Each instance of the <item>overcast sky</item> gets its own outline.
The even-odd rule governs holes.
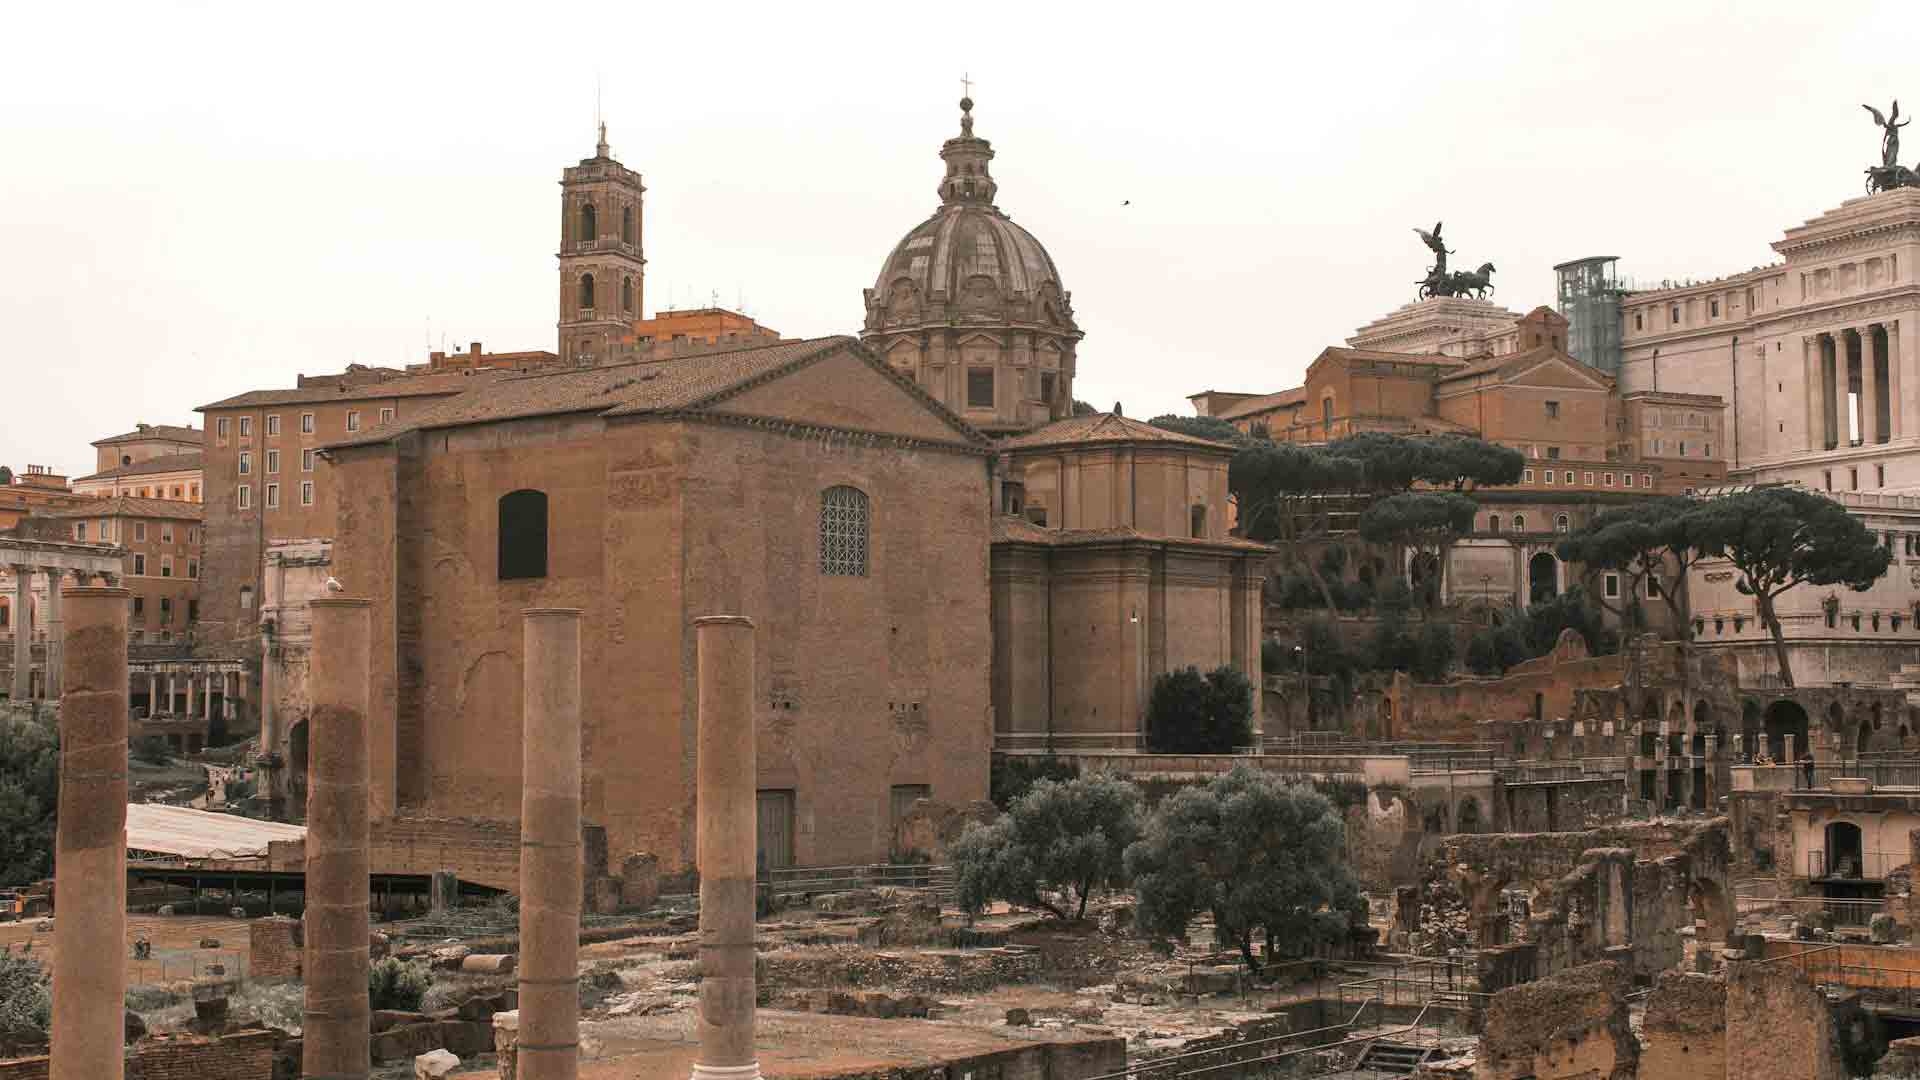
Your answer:
[[[994,142],[1000,205],[1052,251],[1083,327],[1077,397],[1139,417],[1189,409],[1184,396],[1208,388],[1267,392],[1293,385],[1317,351],[1410,299],[1428,256],[1410,227],[1444,219],[1456,266],[1496,262],[1497,300],[1519,311],[1551,301],[1554,262],[1611,253],[1639,280],[1724,274],[1767,262],[1780,231],[1858,194],[1879,139],[1861,104],[1906,95],[1920,112],[1920,23],[1909,0],[1881,3],[1154,4],[768,4],[708,2],[611,5],[18,4],[9,9],[0,82],[0,327],[5,327],[0,463],[92,471],[90,441],[142,422],[198,423],[195,405],[347,365],[422,362],[429,344],[554,349],[559,171],[593,151],[596,85],[616,156],[645,175],[646,311],[719,299],[792,337],[858,330],[865,289],[895,242],[936,207],[940,141],[956,133],[963,72],[975,79],[977,133]],[[1920,159],[1920,126],[1902,157]]]

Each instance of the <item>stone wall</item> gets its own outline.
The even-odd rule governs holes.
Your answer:
[[[1642,1050],[1639,1067],[1639,1080],[1693,1080],[1700,1077],[1726,1077],[1727,992],[1724,980],[1680,971],[1662,974],[1647,1002],[1640,1035]]]
[[[1552,977],[1499,991],[1492,997],[1481,1044],[1478,1080],[1585,1080],[1633,1076],[1640,1050],[1630,1029],[1624,972],[1614,963],[1597,963],[1564,971]]]
[[[272,1080],[274,1053],[281,1037],[275,1032],[249,1030],[220,1037],[164,1036],[139,1044],[127,1058],[125,1080]],[[0,1080],[48,1080],[50,1060],[44,1056],[0,1062]]]
[[[1507,810],[1502,826],[1508,831],[1524,833],[1589,830],[1621,818],[1626,792],[1625,781],[1617,776],[1591,779],[1512,783],[1503,786]]]
[[[1743,1080],[1840,1080],[1847,1075],[1837,1050],[1835,1027],[1828,1002],[1805,976],[1787,964],[1729,963],[1726,978],[1725,1075]]]
[[[1395,679],[1391,696],[1394,738],[1472,742],[1486,737],[1483,722],[1574,717],[1575,690],[1619,685],[1626,668],[1624,655],[1591,657],[1577,634],[1565,635],[1549,654],[1520,663],[1498,678],[1466,678],[1443,684],[1414,683],[1405,673]]]

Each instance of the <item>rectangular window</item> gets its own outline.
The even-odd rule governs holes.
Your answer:
[[[1533,469],[1525,469],[1523,475],[1523,482],[1528,483],[1533,483],[1535,478]]]
[[[1054,372],[1042,372],[1040,376],[1040,396],[1043,402],[1052,405],[1055,396],[1056,377]]]
[[[228,439],[230,431],[230,420],[226,417],[221,417],[216,419],[216,434],[218,439],[223,442]]]
[[[302,481],[300,491],[300,497],[301,505],[306,506],[311,506],[314,502],[314,481]]]
[[[1709,317],[1716,318],[1720,315],[1720,306],[1718,298],[1709,298]]]
[[[280,433],[280,416],[277,414],[270,414],[266,417],[265,424],[265,434],[269,436],[278,436]]]
[[[145,542],[147,538],[147,527],[145,521],[138,521],[134,523],[134,539],[138,542]]]
[[[109,541],[113,538],[109,519],[101,519],[98,524],[98,533],[100,541]]]
[[[198,532],[197,527],[190,526],[187,531],[187,544],[198,544]]]
[[[349,432],[357,432],[360,428],[360,413],[356,410],[349,410],[346,415],[346,430]]]
[[[251,505],[250,489],[249,485],[242,484],[237,487],[237,505],[239,509],[244,510],[249,509]]]
[[[171,598],[162,596],[159,600],[159,622],[164,625],[170,624],[172,611]]]
[[[133,575],[138,576],[146,576],[145,554],[135,553],[133,557]]]
[[[1543,470],[1542,476],[1544,485],[1552,485],[1555,481],[1555,471],[1551,469]]]
[[[1549,460],[1558,460],[1560,456],[1560,447],[1556,446],[1552,446],[1547,448],[1547,456]]]
[[[1591,472],[1586,472],[1583,476],[1583,482],[1585,486],[1592,486],[1594,483],[1594,474]]]
[[[279,508],[279,483],[267,483],[265,487],[266,508],[271,509]]]
[[[1885,487],[1886,470],[1884,464],[1878,464],[1875,466],[1876,472],[1876,487]]]
[[[189,622],[196,622],[198,618],[198,602],[197,598],[188,598],[188,613],[187,617]]]
[[[391,407],[382,407],[379,413],[379,420],[382,425],[387,424],[393,421],[395,417],[395,409]]]
[[[1828,491],[1833,491],[1832,470],[1824,470],[1823,475],[1824,489]]]
[[[252,471],[252,456],[250,451],[240,451],[238,458],[238,475],[250,475]]]
[[[967,405],[971,408],[992,408],[994,404],[994,371],[990,368],[969,368],[967,374]]]
[[[1604,594],[1607,598],[1619,598],[1619,577],[1617,573],[1608,573],[1603,576]]]
[[[307,412],[300,415],[300,431],[304,434],[312,434],[315,430],[315,413]]]
[[[241,416],[239,419],[238,431],[240,436],[245,437],[250,436],[252,432],[252,416]]]
[[[1647,599],[1655,599],[1661,596],[1658,580],[1652,577],[1647,577],[1645,584],[1645,594]]]
[[[1634,315],[1634,327],[1636,331],[1640,331],[1644,329],[1644,318],[1641,312],[1636,311]]]
[[[1575,473],[1571,471],[1566,471],[1563,478],[1566,485],[1571,486],[1575,484]]]
[[[187,575],[189,579],[198,580],[198,565],[196,560],[189,560],[187,564]]]
[[[1858,471],[1857,467],[1849,467],[1850,490],[1859,491],[1859,484]]]
[[[74,526],[74,537],[76,541],[85,541],[87,538],[87,522],[76,522]]]
[[[1545,409],[1546,417],[1550,419],[1558,419],[1560,415],[1560,405],[1559,401],[1549,400],[1545,402]]]
[[[1678,455],[1681,457],[1687,457],[1687,444],[1685,440],[1680,440],[1678,444]]]
[[[132,614],[135,619],[144,619],[144,597],[138,596],[132,597]]]
[[[1632,474],[1622,474],[1621,478],[1623,487],[1630,488],[1634,486]]]
[[[313,449],[302,450],[301,465],[301,471],[306,472],[314,472],[316,453]]]
[[[162,523],[161,528],[161,542],[171,544],[174,539],[174,526],[170,523]]]
[[[1650,474],[1643,474],[1641,481],[1641,486],[1650,490],[1653,485]]]
[[[1708,458],[1712,458],[1712,446],[1710,442],[1704,444],[1702,456]]]
[[[1602,473],[1602,478],[1603,486],[1612,488],[1615,484],[1615,474],[1611,472]]]
[[[279,473],[280,453],[278,449],[270,449],[266,451],[266,471],[271,474]]]
[[[170,579],[173,575],[173,564],[171,556],[163,555],[161,558],[161,577]]]

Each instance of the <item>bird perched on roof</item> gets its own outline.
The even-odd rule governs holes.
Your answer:
[[[329,576],[324,583],[324,587],[328,592],[335,593],[339,593],[344,591],[344,586],[336,577]]]

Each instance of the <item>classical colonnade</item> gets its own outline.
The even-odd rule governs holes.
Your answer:
[[[0,564],[11,570],[13,585],[10,619],[13,652],[12,657],[11,701],[18,702],[33,700],[36,689],[33,678],[33,644],[37,630],[45,642],[45,673],[38,693],[47,700],[61,697],[63,678],[64,627],[62,591],[68,579],[83,587],[96,577],[110,587],[118,584],[122,568],[122,549],[38,541],[0,540]],[[36,614],[33,586],[36,576],[45,577],[45,602]]]
[[[1910,433],[1902,431],[1901,394],[1920,390],[1901,387],[1899,322],[1870,323],[1804,336],[1803,344],[1806,372],[1806,400],[1809,450],[1832,450],[1854,445],[1877,445]],[[1859,396],[1859,428],[1856,440],[1848,405],[1850,393]]]

